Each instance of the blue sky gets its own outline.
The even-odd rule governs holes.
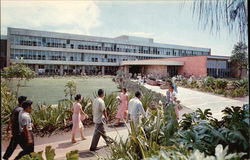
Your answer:
[[[116,37],[120,35],[127,35],[153,38],[155,42],[173,44],[211,48],[213,55],[217,55],[230,56],[234,44],[237,43],[238,37],[237,35],[229,35],[225,28],[221,30],[220,34],[211,34],[209,29],[205,30],[200,29],[197,18],[192,15],[191,3],[186,1],[185,5],[182,1],[107,1],[25,1],[13,1],[1,0],[1,34],[6,34],[6,30],[7,26],[40,30],[54,31],[61,32],[81,34],[106,37]]]

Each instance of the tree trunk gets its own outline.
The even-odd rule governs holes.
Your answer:
[[[240,68],[240,72],[239,79],[241,79],[242,73],[243,68]]]
[[[16,95],[18,97],[19,90],[21,79],[19,79],[17,84],[17,88]]]

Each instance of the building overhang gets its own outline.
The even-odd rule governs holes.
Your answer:
[[[208,59],[212,59],[225,60],[230,60],[230,56],[222,56],[210,55],[212,56],[207,56]]]
[[[45,60],[22,60],[10,59],[10,62],[13,63],[19,63],[30,64],[47,65],[82,65],[91,66],[89,65],[94,66],[119,66],[119,63],[115,63],[101,62],[92,62],[76,61],[61,61]]]
[[[157,65],[172,66],[183,66],[184,64],[185,63],[181,61],[177,61],[161,60],[137,60],[135,61],[123,61],[121,62],[121,66],[132,65]]]

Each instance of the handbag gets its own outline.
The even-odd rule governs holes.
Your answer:
[[[84,114],[80,114],[80,117],[81,121],[84,121],[86,118]]]

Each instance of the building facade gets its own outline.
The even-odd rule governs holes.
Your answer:
[[[71,34],[52,32],[24,29],[12,28],[8,28],[7,33],[7,65],[17,62],[21,62],[25,64],[35,71],[40,74],[51,75],[57,74],[58,75],[80,74],[85,73],[88,75],[99,74],[107,74],[111,75],[115,74],[122,62],[127,61],[137,60],[156,59],[170,57],[192,56],[207,55],[211,55],[211,49],[207,48],[202,48],[158,43],[154,43],[153,39],[129,36],[125,36],[125,35],[113,38],[98,37],[82,35]]]
[[[126,75],[129,75],[129,73],[136,74],[140,73],[146,75],[152,75],[155,77],[159,77],[157,76],[163,77],[179,75],[187,76],[188,77],[192,75],[196,77],[212,76],[218,78],[226,77],[230,77],[232,76],[230,71],[231,69],[230,64],[230,60],[229,62],[230,57],[222,56],[214,56],[201,55],[197,56],[193,56],[173,57],[159,59],[149,60],[129,61],[125,61],[121,63],[121,66],[123,66],[124,71]]]
[[[2,69],[7,66],[7,36],[2,36],[1,34],[0,45],[0,63],[1,61],[0,65],[0,69]]]

